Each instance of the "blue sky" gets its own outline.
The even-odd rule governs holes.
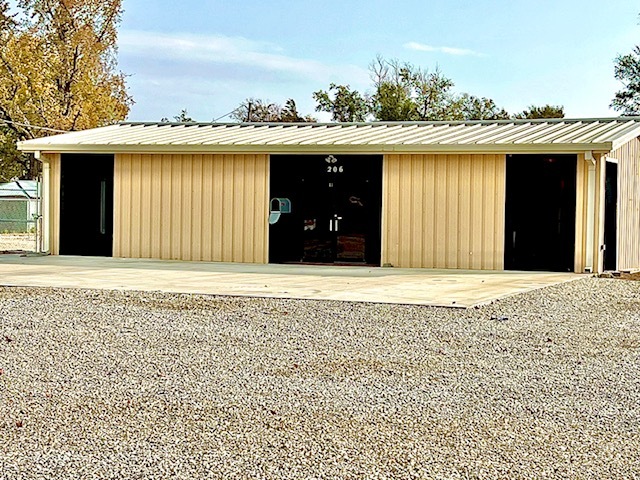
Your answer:
[[[622,86],[612,77],[615,54],[627,53],[640,42],[639,3],[629,0],[524,0],[470,1],[440,0],[421,1],[343,0],[304,1],[284,0],[123,0],[124,13],[119,36],[119,68],[128,75],[128,85],[135,102],[128,120],[155,121],[178,114],[184,108],[198,121],[210,121],[228,113],[247,97],[256,97],[279,103],[294,97],[302,114],[312,113],[322,120],[328,119],[314,112],[313,91],[327,89],[330,82],[347,84],[363,92],[371,90],[367,66],[379,54],[433,70],[437,67],[455,82],[455,91],[493,98],[499,106],[516,113],[531,104],[564,104],[567,117],[597,117],[618,115],[608,107],[614,94]]]

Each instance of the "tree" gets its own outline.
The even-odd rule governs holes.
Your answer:
[[[614,98],[610,106],[624,115],[640,115],[640,46],[635,46],[631,53],[626,55],[620,55],[616,57],[614,74],[616,79],[623,82],[624,88],[616,93]]]
[[[498,107],[492,99],[470,95],[465,92],[456,98],[452,106],[452,117],[458,120],[500,120],[509,118],[509,113],[504,109]]]
[[[455,107],[456,98],[450,91],[454,84],[452,80],[446,77],[437,69],[433,72],[410,65],[406,65],[407,74],[412,89],[417,109],[418,119],[422,121],[443,120],[455,120]]]
[[[230,115],[234,120],[241,122],[268,122],[279,123],[283,122],[287,123],[298,122],[315,122],[316,120],[309,115],[301,116],[298,111],[294,100],[290,98],[285,102],[285,106],[260,99],[252,98],[248,98],[240,104]]]
[[[5,127],[0,127],[0,183],[8,182],[15,178],[19,178],[23,176],[25,170],[29,166],[24,164],[24,160],[16,146],[17,138],[15,132]]]
[[[182,109],[179,115],[173,117],[174,121],[177,122],[184,123],[188,123],[197,122],[193,118],[188,115],[188,113],[187,109]],[[161,121],[166,123],[171,121],[166,117],[162,117]]]
[[[328,91],[320,90],[313,93],[313,98],[317,101],[316,111],[322,111],[331,113],[333,120],[339,122],[364,122],[369,112],[368,100],[356,90],[351,90],[350,85],[339,85],[331,83]]]
[[[0,40],[3,46],[0,50],[0,119],[5,121],[5,133],[8,129],[17,140],[33,138],[52,133],[36,127],[41,126],[65,131],[83,129],[106,125],[125,118],[133,101],[126,90],[124,73],[117,71],[116,53],[117,29],[122,11],[121,0],[18,0],[17,5],[21,11],[19,16],[10,15],[6,0],[0,0]],[[21,176],[33,176],[35,162],[26,160]]]
[[[418,66],[393,60],[386,60],[379,55],[369,66],[375,92],[371,98],[371,111],[377,120],[384,121],[485,120],[509,118],[508,112],[498,107],[493,100],[464,93],[459,95],[452,92],[454,82],[443,74],[438,68],[431,72]]]
[[[518,119],[533,119],[556,118],[564,118],[564,107],[562,106],[550,105],[549,104],[542,106],[538,106],[532,105],[530,106],[522,112],[514,115],[513,118]]]
[[[294,100],[290,98],[286,101],[284,106],[281,111],[280,122],[291,123],[312,123],[316,122],[316,119],[310,115],[301,116],[298,111],[296,104]]]
[[[370,100],[370,110],[377,121],[409,121],[418,119],[417,105],[412,97],[412,86],[410,80],[412,67],[408,64],[401,64],[396,60],[388,61],[378,55],[369,66],[370,74],[374,85],[375,91]]]
[[[278,104],[269,102],[261,99],[252,98],[248,98],[240,104],[230,115],[234,120],[241,122],[278,122],[281,116],[282,107]]]

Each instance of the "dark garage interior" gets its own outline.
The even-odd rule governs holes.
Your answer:
[[[576,195],[576,155],[547,155],[507,155],[506,176],[505,249],[505,269],[512,270],[569,272],[574,270]]]
[[[63,154],[61,158],[60,215],[60,255],[112,256],[113,244],[113,203],[114,159],[112,155]]]

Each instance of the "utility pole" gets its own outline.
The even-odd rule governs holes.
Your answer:
[[[250,122],[251,120],[252,106],[252,102],[250,101],[248,102],[247,115],[246,122]]]

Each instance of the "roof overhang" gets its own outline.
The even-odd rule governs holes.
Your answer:
[[[609,152],[640,136],[640,117],[619,117],[606,119],[554,119],[453,122],[379,122],[356,124],[270,124],[130,123],[126,122],[88,130],[18,142],[18,149],[27,152],[58,153],[187,153],[200,154],[223,153],[305,154],[321,153],[364,154],[402,153],[483,154]]]
[[[540,144],[476,145],[366,145],[253,145],[134,145],[111,144],[101,145],[64,144],[58,145],[54,144],[35,147],[26,146],[18,146],[21,151],[43,154],[58,153],[79,153],[108,154],[125,153],[164,154],[168,153],[215,154],[225,153],[230,154],[256,153],[269,154],[383,154],[387,153],[442,154],[462,153],[466,154],[567,153],[580,153],[586,151],[608,152],[614,149],[612,142],[594,144],[590,143],[580,144]]]

